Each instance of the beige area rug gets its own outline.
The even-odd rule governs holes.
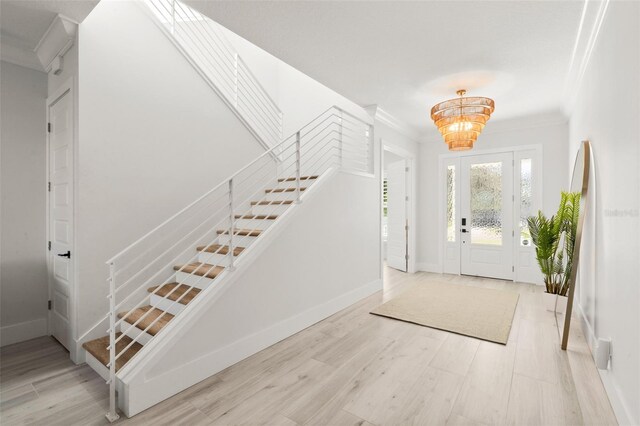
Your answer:
[[[503,344],[507,343],[519,295],[515,292],[436,282],[431,282],[415,286],[370,312],[374,314],[452,332],[481,339]]]

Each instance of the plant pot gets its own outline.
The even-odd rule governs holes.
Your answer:
[[[546,310],[551,312],[555,312],[556,305],[556,301],[558,297],[558,295],[545,292],[544,294],[543,292],[543,299]]]
[[[568,298],[567,296],[558,296],[555,311],[556,313],[563,314],[566,312],[566,309]]]

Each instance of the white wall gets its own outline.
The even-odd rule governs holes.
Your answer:
[[[221,99],[215,94],[136,2],[101,1],[79,27],[79,86],[80,120],[77,179],[78,191],[77,245],[78,283],[78,338],[107,313],[107,269],[105,261],[265,151]]]
[[[283,136],[287,137],[294,133],[314,118],[332,106],[336,105],[366,121],[370,121],[370,118],[360,106],[332,90],[234,33],[221,26],[224,33],[254,74],[265,88],[283,113]]]
[[[128,384],[129,416],[134,414],[252,354],[291,335],[381,289],[379,215],[370,213],[380,203],[379,168],[375,178],[358,176],[340,172],[319,183],[304,195],[303,202],[293,210],[289,222],[279,224],[278,233],[256,260],[243,269],[239,266],[237,279],[228,285],[219,298],[201,308],[183,324],[184,329],[167,329],[166,333],[176,336],[162,348],[156,348],[153,358],[145,361],[134,377],[122,378]],[[189,327],[189,322],[200,326]]]
[[[528,145],[542,145],[543,153],[543,201],[542,210],[547,214],[555,214],[560,198],[560,191],[568,189],[567,147],[568,125],[560,113],[527,117],[499,122],[489,122],[473,149],[479,154],[486,150]],[[442,248],[439,242],[439,220],[438,211],[439,183],[438,168],[440,155],[450,153],[441,137],[435,136],[420,143],[420,154],[418,164],[419,177],[418,182],[419,193],[418,200],[418,247],[417,252],[420,269],[432,271],[441,271],[442,257]]]
[[[589,140],[592,148],[593,169],[591,173],[587,213],[585,220],[578,288],[578,302],[586,318],[586,331],[592,345],[594,337],[612,339],[613,358],[609,370],[600,373],[620,424],[640,424],[640,290],[638,274],[640,224],[640,124],[640,3],[612,1],[586,71],[570,121],[570,143],[568,163],[572,167],[581,140]]]
[[[47,301],[48,295],[46,260],[45,169],[46,165],[45,102],[47,95],[47,74],[1,61],[0,66],[1,178],[1,234],[0,301],[1,345],[9,344],[46,334]]]

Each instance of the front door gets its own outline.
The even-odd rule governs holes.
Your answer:
[[[514,278],[513,245],[513,153],[504,153],[467,156],[461,158],[460,195],[460,263],[460,274],[512,280]]]
[[[49,325],[51,335],[68,349],[70,344],[71,332],[71,307],[73,283],[73,272],[72,263],[74,261],[73,238],[73,135],[74,127],[71,92],[67,92],[55,99],[48,105],[49,127],[49,154],[48,158],[49,178],[48,222],[49,236],[49,260],[50,304]]]
[[[387,171],[387,264],[391,267],[406,272],[408,263],[407,256],[408,241],[407,234],[407,180],[406,161],[402,160],[389,164]]]

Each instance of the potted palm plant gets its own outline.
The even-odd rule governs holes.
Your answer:
[[[548,310],[563,313],[566,306],[566,298],[570,283],[579,212],[580,193],[562,192],[560,204],[556,215],[547,218],[540,210],[537,216],[529,217],[527,221],[532,240],[536,248],[536,259],[543,275],[545,287],[545,305]]]

